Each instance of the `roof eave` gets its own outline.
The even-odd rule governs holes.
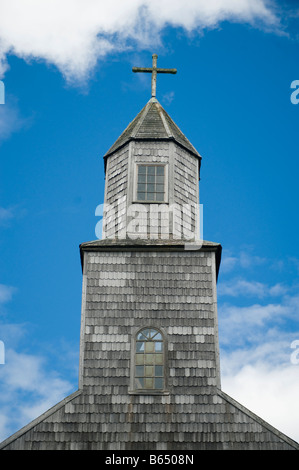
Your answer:
[[[202,157],[196,150],[196,149],[193,150],[188,147],[184,145],[172,136],[163,138],[159,137],[155,138],[156,137],[148,138],[143,138],[130,136],[126,140],[126,141],[115,147],[111,147],[112,150],[110,150],[105,154],[103,158],[104,160],[104,168],[106,173],[107,160],[108,158],[119,150],[127,145],[132,141],[147,142],[159,142],[159,141],[163,142],[172,141],[176,143],[176,144],[190,153],[195,157],[199,159],[200,163],[202,159]]]

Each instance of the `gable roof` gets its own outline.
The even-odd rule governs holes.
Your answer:
[[[197,157],[201,159],[200,155],[175,123],[157,100],[156,98],[151,98],[135,118],[127,127],[116,141],[104,156],[105,159],[125,144],[132,140],[173,140]]]

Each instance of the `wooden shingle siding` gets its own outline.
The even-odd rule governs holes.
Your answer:
[[[103,250],[103,245],[100,251],[84,251],[84,271],[86,291],[83,302],[82,330],[84,337],[82,343],[81,389],[2,444],[4,449],[69,450],[170,450],[277,449],[298,449],[298,445],[222,392],[220,387],[219,366],[217,362],[217,314],[214,301],[216,284],[215,249],[203,251],[168,251],[165,246],[156,251],[140,250]],[[162,329],[167,339],[167,390],[160,394],[128,394],[130,388],[132,336],[139,327],[154,326]],[[103,285],[103,281],[109,281],[108,285]]]
[[[177,387],[188,387],[199,381],[190,366],[187,372],[189,379],[186,378],[185,370],[190,360],[190,353],[194,353],[194,368],[215,369],[209,374],[208,386],[214,385],[216,373],[214,330],[214,310],[212,292],[212,263],[207,261],[208,255],[199,252],[196,257],[190,252],[173,253],[163,252],[158,256],[155,252],[147,253],[137,252],[133,253],[121,252],[119,253],[108,253],[90,254],[87,266],[87,277],[85,335],[84,343],[86,348],[84,371],[89,380],[95,373],[95,380],[100,380],[97,369],[91,369],[90,354],[99,351],[98,355],[107,360],[104,370],[114,372],[114,367],[119,375],[127,378],[127,386],[129,386],[130,366],[126,361],[130,361],[130,339],[133,328],[151,325],[162,328],[167,335],[169,355],[169,386],[178,382]],[[120,281],[99,290],[94,284],[101,285],[103,281],[113,277],[112,265],[114,266],[115,280]],[[126,368],[121,370],[119,361],[113,362],[109,355],[110,351],[118,351]],[[204,306],[205,318],[201,318],[198,312],[198,305]],[[204,274],[207,280],[199,282],[198,276]],[[174,316],[177,327],[168,321]],[[206,326],[208,318],[212,327]],[[89,321],[89,311],[93,312]],[[180,280],[179,273],[185,278]],[[176,371],[175,377],[171,371]],[[126,320],[130,317],[130,323]]]
[[[112,155],[108,162],[106,176],[105,196],[104,207],[105,236],[108,238],[125,237],[126,218],[128,185],[128,155],[129,149],[127,147],[119,150],[116,154]]]

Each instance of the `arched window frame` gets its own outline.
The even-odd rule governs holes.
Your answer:
[[[144,326],[136,330],[132,336],[131,349],[131,369],[130,386],[129,393],[134,394],[169,394],[167,386],[168,369],[167,356],[167,339],[166,335],[162,329],[155,326],[151,325],[149,326]],[[149,366],[162,365],[163,367],[163,384],[162,388],[137,387],[138,380],[140,378],[136,374],[136,366],[143,365],[138,363],[137,354],[141,354],[137,349],[137,343],[139,343],[139,335],[146,330],[156,330],[161,336],[161,340],[163,347],[163,355],[162,364],[148,364]],[[146,353],[144,351],[144,355],[151,354],[150,352]],[[152,378],[157,378],[154,374]],[[146,365],[144,363],[144,368]]]

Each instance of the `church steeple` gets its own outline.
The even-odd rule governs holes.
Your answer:
[[[198,183],[200,176],[201,156],[154,96],[146,104],[106,153],[104,157],[106,175],[105,198],[103,224],[103,238],[118,239],[183,239],[193,242],[199,240],[199,192]],[[139,69],[134,71],[149,71],[157,73],[174,73],[174,69],[157,69],[155,61],[152,69]],[[152,78],[152,94],[156,89],[153,80]]]

